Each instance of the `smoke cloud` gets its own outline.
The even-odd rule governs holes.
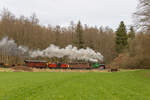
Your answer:
[[[27,51],[28,53],[28,48],[24,46],[17,46],[17,45],[13,39],[10,39],[9,41],[8,37],[4,37],[1,41],[0,39],[0,55],[4,55],[15,56],[21,56],[21,57],[26,55]]]
[[[34,51],[30,52],[31,57],[39,57],[37,56],[46,57],[50,57],[48,58],[55,57],[61,58],[65,56],[66,56],[70,59],[84,60],[89,61],[95,61],[93,62],[99,61],[97,60],[103,61],[103,56],[100,54],[102,53],[96,52],[93,50],[87,47],[86,49],[79,49],[76,47],[71,46],[73,45],[68,45],[67,47],[63,48],[59,48],[59,47],[54,45],[50,45],[49,47],[44,50],[41,51],[39,50]]]
[[[90,48],[87,47],[86,49],[79,49],[76,47],[71,46],[73,45],[68,45],[67,47],[63,48],[57,47],[59,46],[51,45],[47,48],[43,50],[38,50],[40,49],[32,51],[27,48],[29,47],[23,46],[17,46],[17,45],[14,40],[10,39],[9,41],[8,37],[6,37],[1,40],[0,41],[0,52],[5,51],[7,54],[17,56],[24,56],[26,53],[26,56],[35,58],[36,57],[46,57],[51,58],[53,57],[62,58],[66,56],[70,59],[73,59],[82,60],[95,62],[98,61],[103,61],[103,56],[100,54],[102,53],[96,52]]]

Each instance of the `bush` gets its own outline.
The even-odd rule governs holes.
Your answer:
[[[136,68],[141,69],[150,69],[150,34],[138,34],[135,39],[129,41],[129,46],[127,52],[122,55],[124,56],[119,65],[121,68],[125,68],[136,69],[134,68],[138,69]]]

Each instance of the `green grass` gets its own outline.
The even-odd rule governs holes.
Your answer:
[[[0,75],[0,100],[150,100],[150,70],[138,70],[136,71],[126,71],[114,73],[107,73],[89,72],[85,73],[71,72],[39,72],[1,72]]]

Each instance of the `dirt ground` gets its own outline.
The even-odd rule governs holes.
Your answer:
[[[45,68],[47,69],[42,68],[44,69],[32,68],[24,66],[15,66],[17,67],[7,68],[0,68],[0,72],[109,72],[110,69],[103,70],[97,69],[88,70],[84,69],[72,69],[74,70],[68,69],[51,69]],[[119,69],[119,71],[123,72],[128,71],[135,71],[139,69]]]
[[[17,67],[12,67],[11,70],[16,71],[22,71],[33,72],[33,69],[29,67],[23,66],[15,66]]]
[[[78,69],[73,69],[75,70],[67,69],[51,69],[45,68],[47,69],[42,69],[32,68],[24,66],[15,66],[17,67],[7,68],[0,68],[0,72],[108,72],[108,70],[93,69],[92,70],[80,69],[82,70]]]

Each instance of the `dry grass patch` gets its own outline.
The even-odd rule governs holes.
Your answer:
[[[0,72],[12,72],[12,70],[8,68],[0,68]]]

